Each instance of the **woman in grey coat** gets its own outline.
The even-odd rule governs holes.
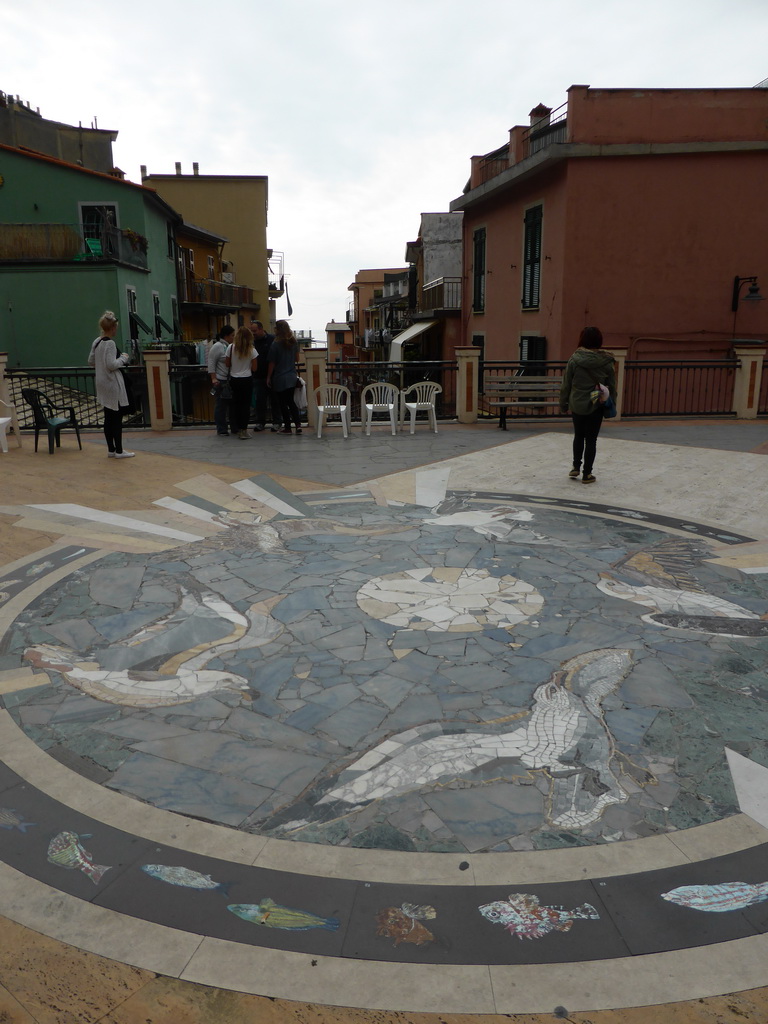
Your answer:
[[[109,458],[133,458],[136,453],[124,451],[122,445],[122,421],[123,413],[129,404],[122,370],[130,361],[130,355],[118,353],[114,339],[118,326],[118,319],[112,311],[105,311],[99,321],[101,335],[93,342],[88,359],[88,365],[95,368],[95,380],[96,398],[104,409],[104,433],[107,444]]]

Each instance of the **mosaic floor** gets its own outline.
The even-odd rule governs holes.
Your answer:
[[[40,753],[112,797],[221,827],[251,852],[234,858],[211,842],[197,849],[100,815],[15,770],[12,757],[0,771],[0,856],[6,868],[100,909],[223,944],[380,965],[479,967],[640,962],[661,953],[768,940],[768,838],[742,814],[757,772],[768,771],[768,567],[762,542],[743,532],[584,499],[580,486],[559,497],[455,487],[445,466],[414,472],[407,487],[381,483],[294,495],[263,474],[227,484],[207,476],[193,478],[147,513],[108,513],[71,503],[26,506],[27,522],[59,532],[62,543],[10,567],[0,579],[0,689],[10,721]],[[323,852],[449,855],[444,872],[397,870],[394,860],[382,875],[343,857],[333,873]],[[555,881],[543,868],[514,875],[528,853],[608,848],[619,856],[592,862],[604,870],[571,868]],[[715,857],[691,858],[680,836],[720,823],[732,832]],[[670,839],[668,862],[633,853]],[[309,849],[317,850],[316,873],[291,867]],[[273,843],[271,862],[260,862],[255,841]]]

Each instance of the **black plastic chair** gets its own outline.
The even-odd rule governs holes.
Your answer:
[[[62,429],[71,427],[75,430],[79,447],[82,451],[79,428],[73,407],[58,407],[53,404],[44,393],[38,390],[24,387],[21,391],[23,399],[32,408],[34,415],[35,443],[35,453],[38,449],[38,441],[41,431],[47,431],[48,437],[49,455],[54,453],[54,441],[56,446],[60,448],[60,433]],[[64,412],[66,415],[59,415],[58,412]]]

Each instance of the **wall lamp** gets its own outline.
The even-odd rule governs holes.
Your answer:
[[[741,289],[743,288],[744,284],[749,283],[749,289],[742,301],[761,301],[765,299],[760,293],[760,291],[756,276],[750,276],[742,277],[736,276],[733,283],[732,302],[731,308],[734,313],[738,310]]]

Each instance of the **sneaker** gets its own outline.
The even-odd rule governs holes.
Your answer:
[[[301,434],[302,432],[302,428],[297,426],[295,429],[295,433],[297,434]]]
[[[292,430],[290,427],[286,427],[279,430],[278,432],[284,434],[292,434]]]
[[[108,451],[108,458],[113,458],[116,456],[116,452],[112,451]]]
[[[580,469],[574,466],[568,475],[570,479],[577,479],[580,474]]]
[[[221,431],[217,431],[217,435],[220,436],[227,436],[229,435],[229,431],[223,430],[219,430]]]
[[[249,435],[247,430],[248,429],[239,431],[238,435],[239,439],[248,439]]]
[[[114,458],[119,459],[123,459],[128,458],[135,457],[135,452],[123,451],[114,454]]]
[[[253,432],[255,433],[259,432],[264,431],[266,425],[262,424],[256,424],[253,428]]]
[[[590,473],[585,472],[582,476],[582,482],[585,484],[593,483],[596,482],[596,477]]]
[[[280,432],[281,428],[278,426],[274,425],[270,428],[271,432]]]

